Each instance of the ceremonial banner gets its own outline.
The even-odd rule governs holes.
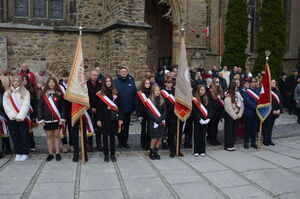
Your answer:
[[[178,68],[178,72],[176,78],[176,84],[175,95],[176,103],[175,101],[174,111],[176,115],[181,121],[185,121],[190,115],[192,110],[192,91],[191,86],[190,75],[188,67],[186,51],[184,38],[183,37],[181,41],[180,52],[179,63]]]
[[[270,113],[272,109],[272,104],[271,83],[270,85],[271,80],[271,76],[269,66],[270,65],[266,64],[264,77],[263,79],[262,86],[259,98],[258,103],[256,110],[257,114],[261,121],[262,123],[267,118]]]
[[[90,106],[89,103],[88,89],[87,88],[85,73],[83,60],[82,45],[82,40],[81,36],[79,36],[75,55],[72,67],[68,84],[68,87],[64,96],[65,99],[71,102],[72,102],[72,126],[75,126],[74,125],[79,118],[84,114],[86,110],[88,110]]]

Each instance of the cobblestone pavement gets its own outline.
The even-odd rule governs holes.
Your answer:
[[[181,158],[175,158],[171,159],[166,151],[161,152],[162,159],[151,161],[143,151],[121,152],[117,153],[118,162],[114,163],[105,163],[100,152],[89,154],[90,160],[86,163],[72,163],[70,153],[64,154],[60,162],[55,161],[45,162],[46,154],[33,154],[27,162],[15,162],[11,156],[0,160],[0,199],[22,198],[39,199],[47,199],[60,198],[64,199],[79,198],[115,199],[126,198],[136,199],[157,198],[165,199],[172,198],[197,199],[202,198],[209,199],[230,198],[237,199],[248,198],[267,199],[271,198],[292,199],[300,199],[300,137],[274,139],[276,146],[262,147],[260,151],[253,149],[246,150],[239,144],[236,152],[223,151],[221,147],[208,147],[207,157],[193,157],[188,150],[184,150],[185,156]]]

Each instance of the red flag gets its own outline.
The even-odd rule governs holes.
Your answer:
[[[176,84],[175,95],[176,103],[175,101],[174,111],[176,115],[180,120],[184,121],[188,118],[191,113],[192,109],[192,97],[191,84],[189,71],[188,67],[186,50],[185,45],[184,39],[183,37],[181,41],[180,52],[179,63],[178,68],[178,72],[176,78]]]
[[[85,112],[85,111],[89,109],[89,99],[86,81],[83,60],[82,45],[82,41],[81,36],[79,36],[75,55],[71,71],[67,90],[64,96],[65,99],[71,102],[72,102],[72,127],[76,122]]]
[[[257,114],[262,122],[267,118],[271,111],[272,107],[272,103],[271,84],[271,75],[270,71],[269,66],[270,65],[266,64],[264,77],[263,79],[262,86],[258,102],[258,105],[256,110],[257,112]]]

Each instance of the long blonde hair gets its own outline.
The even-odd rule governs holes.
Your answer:
[[[155,100],[154,97],[155,99],[155,95],[154,92],[155,94],[155,89],[158,88],[160,89],[161,88],[157,85],[153,85],[151,88],[151,94],[150,99],[153,103],[154,104],[155,104]],[[162,94],[159,95],[160,101],[159,107],[160,106],[164,105],[165,101],[163,97],[160,95]]]
[[[20,83],[19,88],[20,86],[19,90],[21,97],[22,100],[25,95],[26,89],[24,85],[23,86],[23,81],[21,76],[17,75],[13,77],[12,77],[10,85],[10,88],[5,91],[5,95],[8,97],[10,97],[12,92],[13,82],[14,79],[18,79]]]

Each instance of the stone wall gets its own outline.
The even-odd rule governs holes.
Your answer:
[[[3,70],[1,69],[6,69],[7,67],[7,42],[6,35],[0,34],[0,69]]]

